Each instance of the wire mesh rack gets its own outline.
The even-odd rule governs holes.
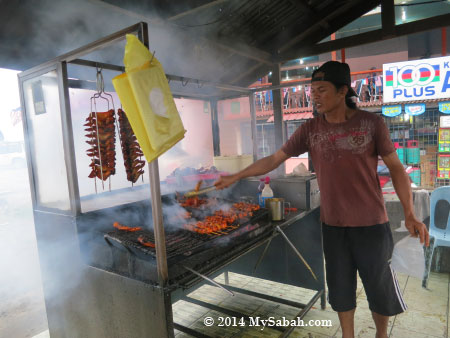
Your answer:
[[[439,167],[438,162],[442,155],[439,151],[439,123],[440,113],[437,107],[435,108],[427,108],[423,114],[416,116],[410,116],[407,114],[403,114],[393,117],[389,117],[383,116],[390,133],[390,137],[394,144],[400,160],[406,167],[406,169],[411,178],[412,182],[418,186],[427,189],[433,189],[440,186],[450,185],[449,179],[439,177],[438,172]]]

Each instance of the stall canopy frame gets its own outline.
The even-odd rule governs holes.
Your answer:
[[[63,134],[63,146],[65,157],[70,203],[70,211],[54,210],[39,205],[37,198],[35,186],[35,168],[31,154],[30,140],[26,140],[26,148],[30,182],[32,197],[33,209],[47,212],[51,212],[59,214],[77,216],[81,214],[80,198],[78,184],[72,128],[69,89],[74,83],[79,88],[92,88],[94,84],[68,78],[67,65],[72,64],[121,72],[126,70],[121,66],[81,59],[85,55],[125,39],[126,34],[137,34],[140,40],[148,47],[148,27],[144,21],[129,27],[44,63],[18,74],[20,87],[23,88],[24,81],[29,80],[53,70],[57,72],[58,89],[60,100],[61,121]],[[162,287],[166,285],[168,278],[168,271],[165,244],[165,237],[163,224],[158,159],[149,163],[149,170],[153,224],[154,224],[157,263],[159,282]],[[252,91],[247,88],[189,78],[173,75],[167,75],[168,81],[178,81],[184,83],[190,82],[198,86],[208,86],[231,92],[233,97],[247,96],[252,95]],[[25,108],[25,100],[21,90],[21,103],[23,108],[24,133],[28,136],[27,112]],[[200,97],[195,93],[180,93],[178,96],[204,100],[204,97]]]

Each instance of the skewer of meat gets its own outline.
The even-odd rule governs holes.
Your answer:
[[[228,211],[220,210],[215,211],[213,215],[205,217],[204,221],[199,221],[195,223],[184,224],[186,229],[192,231],[202,234],[212,234],[221,235],[225,234],[231,230],[239,227],[239,224],[235,224],[237,220],[246,219],[253,216],[254,211],[261,209],[258,205],[242,202],[240,203],[234,203]]]
[[[114,222],[113,224],[114,228],[118,229],[119,230],[133,232],[138,231],[142,229],[141,227],[131,227],[123,225],[118,222]]]
[[[154,248],[156,247],[154,243],[145,241],[144,237],[142,235],[137,238],[138,242],[144,246]]]
[[[127,117],[125,113],[122,109],[118,109],[118,117],[120,130],[119,135],[121,143],[121,147],[127,176],[127,180],[134,184],[138,179],[144,172],[144,167],[146,162],[142,159],[143,153],[138,142]]]
[[[108,179],[110,176],[115,174],[115,121],[114,110],[110,110],[106,112],[91,112],[86,119],[85,125],[87,134],[85,136],[89,139],[85,142],[91,146],[86,152],[88,156],[92,158],[90,166],[91,168],[91,173],[87,176],[93,178],[99,178],[102,182]]]

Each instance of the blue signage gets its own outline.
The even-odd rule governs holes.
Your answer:
[[[400,105],[397,105],[393,106],[383,106],[382,109],[382,113],[384,116],[393,117],[400,115],[402,112],[402,106]]]
[[[436,58],[415,60],[411,60],[403,62],[393,63],[383,65],[383,102],[400,102],[437,99],[446,99],[450,98],[450,56]]]
[[[439,111],[445,114],[450,114],[450,102],[440,102],[439,105]]]
[[[420,115],[424,113],[426,109],[426,105],[423,103],[421,104],[409,104],[405,105],[405,113],[411,116],[415,116]]]

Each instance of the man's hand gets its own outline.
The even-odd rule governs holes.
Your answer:
[[[425,225],[421,222],[416,219],[414,215],[405,218],[405,226],[413,237],[420,237],[420,243],[423,244],[425,243],[425,246],[429,247],[429,233]]]
[[[405,226],[413,237],[420,237],[420,242],[428,247],[429,245],[429,234],[425,225],[416,218],[414,214],[414,209],[409,177],[406,172],[395,151],[390,154],[381,158],[389,169],[393,184],[396,192],[402,204],[405,216]]]
[[[233,184],[237,182],[239,180],[237,176],[238,175],[230,175],[228,176],[221,176],[214,184],[217,190],[221,190],[228,187]]]

